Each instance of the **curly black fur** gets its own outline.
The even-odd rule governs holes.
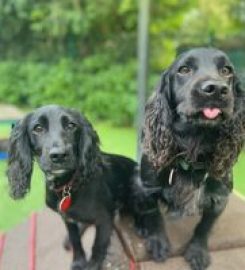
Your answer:
[[[159,169],[165,167],[174,160],[179,153],[177,141],[175,139],[175,132],[173,128],[173,122],[176,116],[176,112],[174,106],[171,95],[171,86],[170,81],[172,79],[169,69],[163,73],[159,86],[150,98],[146,105],[145,114],[145,124],[143,130],[143,151],[149,158],[154,165],[155,168]],[[244,113],[245,95],[240,82],[236,76],[234,76],[234,97],[235,101],[234,108],[234,116],[223,123],[219,128],[219,133],[216,139],[216,146],[211,159],[210,160],[210,173],[216,177],[223,177],[233,166],[242,148],[244,142],[245,124]],[[224,149],[228,149],[225,152]]]
[[[8,148],[9,156],[8,163],[9,169],[7,173],[9,181],[10,187],[10,196],[16,199],[23,198],[30,188],[30,183],[32,172],[33,158],[30,146],[29,138],[27,135],[27,129],[28,121],[32,115],[27,115],[25,119],[21,120],[17,123],[12,131],[9,142],[9,150]]]
[[[68,109],[67,110],[69,113],[74,115],[78,121],[80,126],[82,126],[82,133],[80,137],[79,135],[78,146],[78,153],[79,159],[78,161],[81,175],[84,179],[84,181],[85,181],[91,178],[97,171],[98,170],[100,170],[100,166],[102,162],[102,158],[99,146],[100,143],[99,138],[96,132],[93,128],[90,122],[83,116],[79,113],[74,110]]]
[[[71,269],[75,270],[86,269],[100,270],[102,266],[110,239],[113,224],[114,210],[129,207],[130,202],[131,186],[135,173],[136,163],[132,160],[122,156],[103,153],[99,148],[99,137],[88,120],[76,111],[53,105],[49,105],[40,108],[28,115],[13,128],[10,139],[8,170],[8,176],[11,196],[15,199],[20,199],[29,191],[32,169],[33,158],[36,159],[45,176],[46,182],[46,204],[53,210],[60,213],[68,231],[69,240],[73,249],[73,260]],[[80,230],[82,224],[96,224],[96,236],[90,261],[86,261],[85,254],[80,239],[84,230]],[[66,212],[60,212],[59,205],[63,197],[63,193],[69,185],[71,189],[72,204]]]
[[[143,131],[143,150],[152,161],[156,167],[162,166],[162,164],[168,164],[171,160],[172,156],[174,152],[174,140],[170,126],[172,119],[172,115],[170,105],[170,91],[169,72],[165,71],[162,76],[160,83],[155,92],[148,102],[145,109],[146,113],[145,119],[145,123]]]
[[[220,50],[209,48],[197,48],[180,55],[176,60],[163,74],[159,85],[146,105],[145,124],[143,130],[143,154],[141,162],[141,177],[143,185],[147,188],[159,187],[159,192],[138,202],[143,211],[138,211],[137,225],[141,234],[142,230],[150,245],[149,251],[155,260],[164,260],[169,252],[168,241],[161,219],[157,203],[159,199],[168,207],[169,211],[179,215],[193,214],[195,212],[200,213],[202,217],[185,252],[185,258],[190,264],[193,270],[205,270],[209,262],[209,256],[207,250],[207,241],[209,233],[218,216],[222,213],[228,200],[228,196],[232,189],[232,169],[244,144],[245,136],[245,94],[235,73],[234,68],[226,55]],[[163,244],[158,244],[161,237]],[[156,242],[151,239],[158,239]],[[216,114],[211,113],[216,110]]]

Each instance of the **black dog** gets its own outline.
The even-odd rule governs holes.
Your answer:
[[[109,243],[112,229],[115,209],[127,206],[130,202],[130,188],[136,166],[135,162],[125,157],[102,153],[99,148],[99,138],[88,121],[76,111],[53,105],[49,105],[40,108],[29,114],[13,128],[10,139],[8,170],[8,175],[11,192],[11,196],[15,199],[23,198],[29,190],[32,171],[33,157],[36,157],[38,163],[46,178],[46,204],[55,211],[60,213],[68,230],[69,239],[73,248],[72,270],[89,269],[101,269]],[[85,258],[85,254],[81,244],[80,228],[83,223],[96,224],[96,236],[91,259],[88,263]]]
[[[164,225],[157,205],[158,199],[167,206],[169,211],[179,216],[184,215],[190,215],[197,212],[201,215],[201,220],[195,229],[193,236],[184,253],[185,258],[190,264],[193,270],[201,270],[206,269],[210,262],[207,246],[208,235],[213,225],[226,206],[229,195],[232,189],[232,168],[242,148],[245,136],[245,102],[244,93],[241,88],[232,65],[226,54],[219,50],[210,48],[197,48],[180,55],[174,63],[163,73],[160,84],[146,105],[146,115],[143,133],[143,153],[141,163],[141,175],[142,183],[145,188],[158,187],[158,192],[148,197],[143,195],[137,206],[138,211],[136,223],[139,231],[147,240],[147,248],[153,258],[158,261],[165,260],[169,253],[169,242],[164,229]]]

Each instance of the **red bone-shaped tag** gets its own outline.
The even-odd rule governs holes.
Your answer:
[[[72,196],[68,195],[64,197],[63,197],[59,204],[59,208],[60,212],[65,212],[70,208],[72,201],[71,197]]]

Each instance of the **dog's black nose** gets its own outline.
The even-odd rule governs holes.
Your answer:
[[[58,148],[54,148],[52,149],[51,149],[49,154],[50,158],[53,163],[60,163],[64,162],[65,158],[66,160],[67,154],[65,150],[66,149]]]
[[[229,88],[227,84],[220,82],[210,81],[206,81],[202,83],[200,88],[200,92],[205,95],[208,96],[218,95],[225,96],[229,93]]]

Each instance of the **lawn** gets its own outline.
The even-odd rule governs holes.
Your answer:
[[[234,168],[233,173],[234,171],[234,189],[241,194],[245,196],[245,151],[243,151],[243,152],[240,156],[238,161],[235,167]]]
[[[4,122],[0,123],[0,139],[5,138],[9,135],[11,127],[11,123],[9,122]]]
[[[32,184],[32,188],[30,194],[24,199],[16,202],[9,198],[8,193],[7,183],[5,175],[6,163],[2,161],[0,164],[0,178],[4,181],[0,181],[0,192],[1,196],[0,211],[0,231],[6,230],[21,222],[24,219],[33,211],[39,210],[44,207],[44,183],[42,180],[42,175],[37,166],[35,166]],[[121,128],[113,127],[107,124],[104,123],[95,125],[95,127],[101,139],[101,146],[102,150],[125,155],[133,158],[135,157],[136,141],[136,131],[132,128]],[[243,152],[239,159],[239,160],[234,169],[235,189],[241,194],[245,195],[245,152]],[[6,136],[9,132],[9,127],[5,124],[0,126],[0,138]]]

